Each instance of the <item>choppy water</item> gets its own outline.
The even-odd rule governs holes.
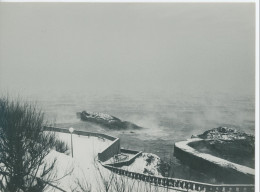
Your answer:
[[[126,148],[130,148],[158,154],[162,159],[168,160],[172,160],[174,165],[174,177],[207,182],[217,182],[214,177],[209,177],[203,174],[193,170],[182,164],[177,159],[173,157],[173,146],[175,142],[189,138],[194,134],[199,134],[209,129],[220,126],[224,126],[233,127],[248,133],[254,134],[254,97],[220,94],[203,94],[197,95],[177,93],[171,96],[142,94],[135,96],[115,94],[111,95],[101,95],[77,93],[61,93],[57,94],[49,93],[46,95],[35,95],[31,96],[31,100],[37,100],[50,122],[55,122],[57,126],[64,127],[68,127],[72,126],[77,129],[86,130],[109,133],[120,137],[122,146]],[[145,128],[145,129],[132,132],[128,131],[118,131],[104,130],[101,128],[79,120],[76,116],[76,112],[84,110],[107,113],[120,118],[120,119],[130,121]]]

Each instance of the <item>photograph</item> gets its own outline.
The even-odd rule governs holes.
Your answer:
[[[259,2],[254,0],[242,1],[194,1],[155,0],[149,1],[127,0],[105,1],[40,0],[32,1],[0,0],[0,192],[259,192]]]

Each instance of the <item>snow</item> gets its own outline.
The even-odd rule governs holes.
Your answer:
[[[240,132],[234,128],[222,127],[217,127],[219,128],[214,128],[210,130],[204,132],[203,134],[199,135],[199,137],[206,139],[212,139],[217,140],[215,139],[222,140],[243,140],[247,138],[245,137],[254,137],[253,135],[247,134],[243,132]]]
[[[188,140],[175,143],[175,146],[180,149],[187,152],[211,162],[219,165],[223,167],[228,167],[236,170],[243,173],[247,174],[254,175],[255,171],[254,169],[241,165],[234,163],[231,162],[226,160],[209,154],[203,153],[201,153],[197,151],[193,148],[188,145],[188,143],[199,141],[203,140],[199,138],[191,138],[193,139],[188,139]]]
[[[61,178],[63,179],[57,180],[54,184],[64,190],[69,192],[74,191],[84,192],[90,190],[93,192],[100,191],[106,191],[104,187],[109,185],[109,192],[117,191],[119,186],[124,186],[125,190],[123,191],[147,191],[145,190],[162,192],[171,191],[176,191],[174,190],[156,186],[149,183],[144,182],[126,177],[127,176],[118,175],[112,172],[105,168],[98,162],[97,157],[98,152],[100,152],[112,143],[112,141],[106,139],[94,137],[83,136],[73,135],[73,141],[74,157],[57,152],[53,151],[47,156],[46,162],[52,162],[56,158],[57,160],[55,168],[57,172],[56,175],[56,179]],[[155,155],[151,154],[144,154],[144,156],[137,158],[135,162],[128,168],[137,172],[139,170],[141,173],[146,167],[152,171],[156,166],[159,161],[159,157]],[[70,139],[71,135],[67,133],[57,133],[57,136],[64,141],[70,146]],[[152,161],[150,166],[145,165],[146,159],[152,155],[155,159]],[[55,191],[59,192],[59,190],[52,187],[48,187],[45,191],[48,192]],[[154,175],[160,175],[155,169],[154,171]],[[85,190],[80,189],[82,185]],[[63,178],[62,177],[65,175],[67,175]]]
[[[57,160],[55,169],[57,170],[57,177],[55,178],[60,178],[69,173],[67,176],[55,183],[59,187],[67,191],[71,191],[75,188],[78,188],[78,181],[86,185],[91,185],[92,188],[97,188],[98,183],[100,178],[98,178],[99,173],[97,168],[102,169],[102,173],[107,171],[102,167],[101,167],[97,161],[97,154],[102,151],[112,143],[112,141],[103,138],[83,136],[75,135],[73,133],[73,157],[60,153],[53,151],[49,154],[47,158],[47,162],[52,162],[52,160],[56,158]],[[57,136],[64,141],[70,146],[71,135],[67,133],[57,133]]]
[[[134,162],[130,165],[128,166],[124,166],[121,168],[132,172],[142,173],[146,173],[149,172],[150,175],[158,176],[162,176],[160,172],[159,171],[160,159],[157,155],[149,153],[143,153],[142,156],[136,158]],[[149,164],[148,161],[149,163],[148,159],[152,160],[150,162]]]
[[[114,121],[115,118],[107,114],[103,113],[91,112],[87,111],[86,117],[91,118],[97,119],[98,118],[111,122]]]
[[[91,161],[96,157],[98,153],[102,151],[110,145],[113,141],[103,138],[91,136],[84,136],[80,135],[72,134],[73,144],[73,154],[75,159],[80,160],[84,159],[84,163],[87,159],[87,163]],[[67,133],[57,133],[57,136],[62,140],[68,144],[69,147],[71,144],[71,135]]]
[[[97,159],[98,153],[102,151],[110,145],[113,141],[102,138],[91,136],[83,136],[72,134],[73,144],[73,159],[70,154],[68,155],[52,150],[45,160],[46,163],[51,164],[56,158],[56,162],[54,170],[54,174],[50,175],[54,185],[68,192],[74,191],[83,192],[90,191],[94,192],[99,191],[108,191],[110,192],[117,191],[119,187],[123,186],[124,191],[154,191],[163,192],[176,191],[172,189],[156,186],[150,183],[137,180],[113,173],[101,165]],[[158,171],[158,167],[160,163],[160,158],[153,154],[147,153],[143,153],[143,155],[137,158],[132,165],[122,167],[125,169],[135,172],[144,173],[145,169],[154,175],[162,178],[161,174]],[[218,163],[220,158],[205,154],[200,154],[187,145],[188,142],[202,140],[197,138],[195,139],[191,139],[187,141],[176,143],[176,146],[188,152],[193,153],[204,158]],[[71,134],[57,132],[56,135],[70,146],[71,146]],[[55,191],[59,192],[61,190],[49,186],[44,190],[47,192]],[[245,166],[236,165],[235,168],[242,170]],[[104,189],[109,186],[109,191]],[[251,172],[247,170],[243,170],[246,172]],[[226,161],[223,159],[222,163]]]

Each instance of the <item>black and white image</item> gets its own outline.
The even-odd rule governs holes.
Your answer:
[[[0,2],[0,191],[7,192],[174,192],[182,191],[247,192],[255,192],[256,156],[256,124],[260,120],[255,118],[256,102],[256,81],[260,78],[256,76],[256,42],[256,13],[256,2],[224,2],[122,2]]]

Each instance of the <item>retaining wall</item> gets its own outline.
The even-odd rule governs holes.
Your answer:
[[[139,153],[140,151],[133,150],[127,149],[121,149],[121,151],[122,153],[135,154]]]
[[[119,163],[115,164],[103,164],[104,167],[119,175],[130,177],[130,178],[146,182],[163,187],[171,189],[181,190],[185,190],[187,191],[192,190],[208,192],[254,192],[254,185],[248,184],[243,185],[238,184],[234,185],[215,185],[204,183],[174,178],[154,176],[133,172],[132,172],[116,167],[120,165]],[[120,139],[108,135],[96,133],[80,131],[74,131],[73,134],[77,134],[86,136],[90,136],[103,137],[114,141],[111,145],[102,152],[98,154],[99,158],[104,160],[112,157],[116,154],[120,153]],[[121,166],[124,165],[130,164],[134,161],[136,157],[140,156],[143,152],[133,151],[134,150],[121,149],[125,153],[137,154],[129,160],[122,162]],[[71,133],[66,129],[50,127],[45,127],[45,131],[56,131],[58,132]],[[184,154],[179,148],[175,148],[175,153]],[[185,155],[185,159],[190,157]]]
[[[98,153],[98,159],[103,162],[109,159],[115,155],[120,153],[120,141],[118,137],[116,140],[114,140],[112,144],[101,152],[102,153]]]
[[[110,164],[106,164],[108,165],[116,167],[128,166],[132,164],[135,160],[138,157],[142,155],[142,151],[137,151],[125,149],[121,149],[121,152],[124,153],[135,154],[134,156],[127,160],[118,162],[116,163]]]
[[[103,152],[98,153],[98,159],[103,162],[109,159],[115,155],[120,153],[120,139],[109,135],[98,133],[91,132],[81,131],[74,130],[73,134],[81,135],[86,136],[91,136],[105,138],[109,140],[113,141],[112,144],[102,151]],[[61,132],[66,133],[70,133],[68,129],[49,127],[44,127],[44,130],[49,131]]]
[[[92,132],[82,131],[74,130],[73,133],[74,134],[86,136],[92,136],[105,138],[109,140],[113,141],[117,139],[118,139],[118,138],[105,134]],[[50,131],[59,132],[67,133],[71,134],[70,133],[68,129],[53,127],[44,127],[45,132],[46,131]]]
[[[203,171],[213,175],[217,178],[222,179],[231,183],[254,183],[254,169],[252,169],[248,167],[236,164],[226,160],[219,158],[209,154],[201,153],[197,151],[193,148],[187,145],[189,144],[187,143],[200,141],[201,140],[197,138],[195,139],[190,139],[186,141],[182,141],[174,144],[174,155],[179,159],[182,161],[195,169],[199,170],[203,170]]]

